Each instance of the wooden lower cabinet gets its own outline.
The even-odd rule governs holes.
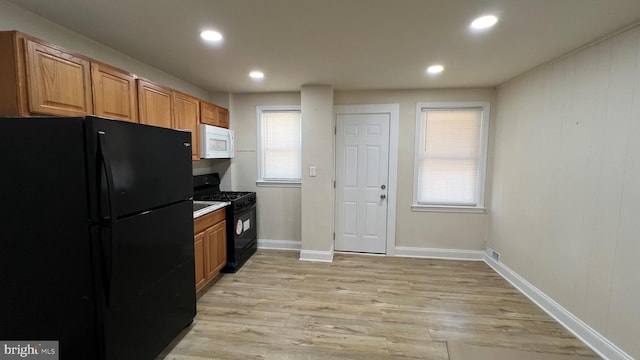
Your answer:
[[[212,279],[216,276],[225,265],[227,260],[226,255],[226,232],[225,209],[223,208],[195,219],[194,229],[195,235],[194,241],[195,255],[195,282],[196,292],[201,289]]]
[[[214,278],[226,264],[226,221],[221,221],[205,232],[205,251],[208,255],[206,263],[207,265],[207,278]]]
[[[204,232],[203,232],[196,235],[195,238],[195,276],[196,290],[202,288],[206,282],[207,278],[207,273],[205,265],[205,259],[204,240],[205,236]]]

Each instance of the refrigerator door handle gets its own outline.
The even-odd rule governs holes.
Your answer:
[[[105,171],[107,187],[107,193],[109,204],[109,218],[108,220],[112,223],[116,222],[115,212],[114,209],[115,205],[113,177],[112,168],[109,154],[108,150],[106,133],[103,131],[98,131],[98,146],[100,154],[99,155],[100,159]]]
[[[96,284],[96,299],[102,299],[99,304],[103,304],[105,308],[110,308],[113,268],[113,239],[112,230],[109,225],[101,224],[95,224],[91,231],[92,254],[94,277]],[[106,235],[107,230],[110,233]]]
[[[101,255],[101,260],[103,280],[104,291],[105,299],[105,304],[108,309],[110,307],[111,293],[111,289],[113,270],[113,236],[111,227],[105,226],[101,232],[102,233],[108,230],[108,241],[105,243],[101,235],[101,244],[102,248]]]

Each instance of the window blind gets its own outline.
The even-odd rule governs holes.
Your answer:
[[[421,116],[421,138],[419,152],[417,199],[419,205],[478,206],[481,158],[481,144],[482,108],[463,108],[461,109],[423,109]]]
[[[301,177],[301,127],[300,112],[296,111],[270,111],[262,113],[262,174],[263,180],[270,181],[300,181]]]

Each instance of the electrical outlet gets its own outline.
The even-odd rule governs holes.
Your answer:
[[[486,252],[494,261],[499,262],[500,262],[500,258],[501,256],[499,252],[498,252],[494,249],[488,246],[486,248]]]
[[[500,254],[494,250],[491,255],[494,260],[498,262],[500,261]]]

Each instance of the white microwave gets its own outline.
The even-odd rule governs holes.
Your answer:
[[[215,158],[234,158],[234,134],[233,130],[223,128],[209,125],[201,124],[200,127],[200,153],[201,157],[206,159]]]

